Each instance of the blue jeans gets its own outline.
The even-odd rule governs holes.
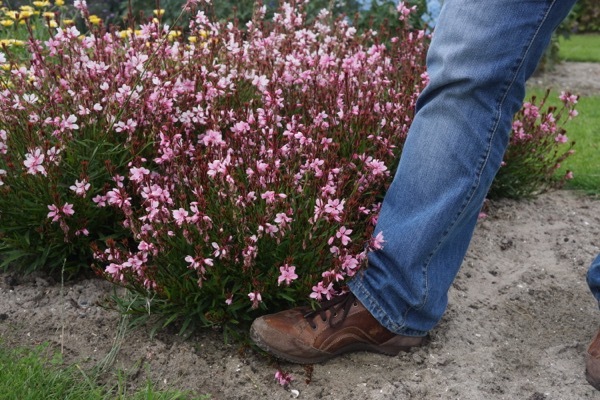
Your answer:
[[[588,271],[587,276],[587,281],[591,291],[594,296],[600,305],[600,253],[592,263],[592,264]]]
[[[433,36],[427,59],[430,82],[417,101],[417,111],[406,142],[394,180],[385,197],[376,230],[384,235],[384,248],[369,255],[369,265],[349,283],[350,289],[380,323],[392,332],[412,336],[423,336],[439,322],[447,306],[447,294],[465,255],[483,202],[494,177],[500,166],[508,141],[513,116],[521,107],[525,93],[525,82],[534,71],[557,26],[566,16],[576,0],[445,0]]]

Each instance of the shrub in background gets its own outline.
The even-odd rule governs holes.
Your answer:
[[[64,267],[69,274],[75,274],[84,269],[88,271],[92,261],[91,242],[108,238],[123,240],[129,235],[113,210],[98,207],[93,201],[123,176],[129,162],[144,152],[153,137],[144,131],[151,125],[157,125],[152,113],[138,106],[137,67],[141,62],[127,54],[126,47],[116,46],[112,34],[82,37],[73,26],[52,29],[53,35],[45,40],[35,38],[41,29],[32,30],[32,36],[27,44],[28,59],[22,64],[22,48],[8,49],[0,53],[0,92],[0,250],[4,267],[11,264],[24,271],[45,269],[51,272]],[[134,125],[140,127],[136,132],[130,128]]]
[[[91,33],[83,38],[74,26],[58,28],[48,40],[30,39],[28,47],[31,57],[22,64],[8,49],[0,62],[9,68],[1,74],[0,110],[2,135],[0,217],[3,255],[35,268],[88,263],[90,245],[94,247],[99,269],[106,278],[152,298],[150,308],[168,317],[183,316],[206,327],[252,319],[251,309],[288,306],[312,294],[313,298],[329,297],[341,289],[342,280],[359,270],[367,250],[381,245],[382,238],[371,237],[379,206],[408,129],[418,93],[427,80],[424,73],[425,34],[405,28],[389,40],[369,31],[361,35],[344,19],[336,19],[324,11],[310,24],[301,10],[285,4],[273,20],[266,20],[259,9],[253,23],[245,27],[212,21],[201,11],[192,9],[188,37],[155,21],[143,24],[137,32],[105,32],[101,25],[94,25],[83,2],[77,4],[87,21]]]
[[[199,41],[185,48],[179,43],[157,48],[164,73],[149,69],[138,84],[145,88],[159,88],[173,103],[154,111],[165,119],[156,136],[155,156],[134,161],[122,187],[114,187],[106,193],[107,201],[122,212],[138,246],[135,250],[111,242],[106,250],[97,252],[97,259],[106,265],[105,277],[153,299],[139,304],[172,319],[178,317],[205,326],[225,326],[250,321],[261,311],[287,307],[307,298],[329,298],[342,289],[344,279],[355,274],[362,265],[367,251],[382,245],[382,237],[371,238],[377,213],[410,123],[416,98],[425,81],[424,69],[425,33],[410,31],[406,26],[387,48],[373,31],[360,36],[345,19],[334,19],[324,10],[313,23],[307,23],[305,12],[285,4],[273,20],[265,20],[260,9],[244,32],[234,24],[222,24],[208,19],[199,11],[190,23],[190,34]],[[145,37],[130,38],[137,52],[147,51]],[[160,35],[159,26],[153,24],[143,28]],[[117,198],[130,201],[109,201]]]
[[[529,198],[549,189],[560,186],[566,180],[572,178],[572,171],[567,171],[566,175],[558,177],[556,173],[563,161],[574,152],[573,147],[575,142],[568,139],[564,124],[578,114],[575,108],[578,97],[570,93],[561,92],[560,99],[562,104],[560,108],[546,105],[550,91],[547,91],[544,97],[538,101],[534,95],[530,102],[525,103],[514,119],[510,142],[501,167],[493,183],[488,196],[492,198],[504,197],[509,198]]]
[[[574,7],[573,13],[574,15],[574,22],[571,26],[573,31],[581,33],[596,33],[600,32],[600,3],[596,0],[579,0]]]

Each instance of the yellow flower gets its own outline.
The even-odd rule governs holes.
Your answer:
[[[208,32],[204,30],[200,30],[199,33],[200,36],[204,39],[206,39],[208,36]]]
[[[153,11],[154,15],[158,16],[162,16],[165,12],[165,10],[163,9],[154,9]]]
[[[22,11],[18,13],[19,20],[23,20],[28,18],[35,14],[33,10],[22,10]]]
[[[102,19],[96,15],[91,15],[90,14],[89,19],[90,24],[95,25],[99,25],[101,23]]]
[[[55,0],[55,5],[58,6],[63,6],[65,4],[64,1],[65,0]]]
[[[0,70],[1,69],[5,71],[9,71],[10,69],[10,64],[1,64],[0,66]]]
[[[197,41],[197,37],[195,36],[189,36],[188,39],[190,43],[196,43]]]
[[[169,31],[168,36],[168,40],[173,40],[180,36],[181,36],[182,32],[180,31]]]
[[[54,18],[55,14],[54,12],[43,12],[42,15],[44,18],[48,18],[52,19]]]
[[[0,20],[0,25],[4,26],[5,27],[13,26],[14,22],[13,20],[9,20],[3,19],[5,20]]]
[[[47,7],[51,4],[50,3],[49,1],[33,1],[32,3],[35,7],[42,8]]]
[[[128,30],[122,30],[118,32],[118,35],[122,38],[124,39],[130,36],[133,32],[131,29],[126,29]]]
[[[24,41],[15,39],[0,39],[0,47],[5,46],[22,46],[26,43]]]
[[[58,23],[54,20],[49,20],[48,26],[52,28],[54,28],[58,27]]]
[[[62,21],[64,25],[74,25],[75,21],[72,19],[65,19]]]
[[[30,6],[26,5],[24,5],[20,7],[20,10],[26,12],[33,12],[34,10],[34,8]]]
[[[5,11],[5,16],[14,20],[18,18],[19,14],[19,12],[18,11],[14,11],[10,10],[11,11]]]

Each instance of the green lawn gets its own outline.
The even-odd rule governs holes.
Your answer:
[[[568,182],[567,188],[581,190],[600,195],[600,96],[587,96],[580,98],[576,108],[579,115],[565,125],[569,139],[575,141],[575,154],[565,160],[559,174],[563,174],[568,170],[573,171],[574,179]],[[526,97],[526,101],[533,95],[541,98],[546,91],[540,88],[529,88]],[[549,97],[550,104],[559,106],[558,92],[553,91]]]
[[[564,162],[564,168],[572,170],[574,174],[574,179],[570,182],[569,186],[577,189],[582,189],[593,193],[600,194],[600,96],[589,96],[580,98],[577,109],[580,115],[568,123],[566,127],[569,137],[576,141],[575,147],[576,153]]]
[[[9,349],[0,342],[0,397],[4,400],[44,400],[48,399],[75,400],[138,400],[147,399],[157,400],[210,399],[208,396],[195,397],[178,391],[161,391],[154,389],[152,384],[148,383],[146,387],[134,392],[127,389],[125,378],[121,375],[114,387],[100,386],[96,383],[95,379],[75,365],[65,367],[62,363],[61,357],[56,354],[49,358],[48,346],[40,346],[32,350],[23,348]]]
[[[559,37],[560,50],[559,53],[561,59],[567,61],[592,62],[600,62],[600,34],[587,34],[583,35],[571,35],[567,38]]]

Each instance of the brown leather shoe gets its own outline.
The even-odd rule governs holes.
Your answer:
[[[406,351],[415,346],[421,346],[426,340],[422,337],[401,336],[391,332],[382,326],[350,292],[321,304],[321,309],[314,311],[304,307],[300,307],[261,317],[253,322],[250,332],[252,340],[262,349],[277,357],[291,362],[303,364],[319,363],[344,353],[359,351],[368,351],[391,355],[396,355],[402,351]]]
[[[598,332],[589,346],[586,356],[586,379],[592,386],[598,390],[600,390],[600,330]]]

